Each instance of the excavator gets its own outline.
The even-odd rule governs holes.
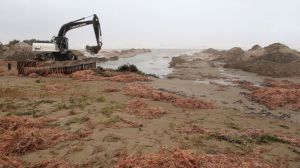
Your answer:
[[[72,21],[63,25],[60,29],[58,33],[58,36],[54,36],[50,41],[45,42],[33,43],[32,48],[33,52],[37,52],[37,56],[36,60],[40,61],[51,60],[59,61],[72,60],[76,60],[78,59],[74,53],[73,54],[71,50],[69,50],[68,42],[68,38],[66,37],[66,33],[71,30],[74,29],[89,25],[93,25],[94,30],[96,38],[97,45],[95,46],[86,46],[86,49],[90,52],[94,54],[98,53],[101,49],[103,43],[102,42],[102,36],[100,24],[99,20],[96,14],[93,14],[93,15]],[[88,20],[87,19],[92,17],[92,19]]]

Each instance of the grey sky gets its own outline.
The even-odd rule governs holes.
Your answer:
[[[0,11],[0,41],[7,42],[12,39],[24,39],[35,38],[43,40],[47,40],[58,33],[59,28],[65,23],[95,13],[99,16],[101,23],[103,35],[104,48],[204,48],[208,47],[223,48],[229,48],[234,46],[249,47],[255,44],[259,44],[264,46],[276,42],[281,42],[295,48],[300,48],[300,23],[299,19],[300,13],[300,0],[86,0],[82,1],[68,0],[1,0]],[[88,26],[68,32],[69,43],[72,48],[83,48],[86,44],[95,45],[95,40],[92,27]]]

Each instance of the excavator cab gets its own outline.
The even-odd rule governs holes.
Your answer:
[[[61,37],[57,36],[59,37],[53,37],[51,41],[56,44],[59,49],[60,52],[63,53],[64,53],[69,49],[68,44],[68,38],[66,37]]]

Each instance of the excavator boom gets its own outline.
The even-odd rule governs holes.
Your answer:
[[[94,14],[92,20],[82,21],[92,16],[82,18],[68,23],[64,24],[59,31],[58,35],[55,40],[57,44],[59,49],[62,51],[67,50],[68,48],[67,38],[65,37],[67,32],[70,30],[85,26],[92,24],[94,29],[97,45],[92,47],[99,49],[96,51],[97,50],[92,50],[97,52],[94,53],[98,53],[102,46],[102,41],[101,36],[102,38],[100,23],[98,18],[96,14]]]

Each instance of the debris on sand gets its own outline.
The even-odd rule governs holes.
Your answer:
[[[275,109],[279,107],[283,107],[287,105],[291,106],[290,108],[294,110],[299,110],[300,108],[300,84],[285,80],[281,81],[266,80],[264,83],[265,87],[259,88],[252,87],[252,85],[251,84],[247,84],[245,88],[253,92],[250,93],[246,95],[253,101],[260,103],[264,105],[270,109]]]
[[[152,80],[147,77],[134,73],[124,73],[122,74],[123,73],[119,74],[118,75],[106,78],[106,80],[109,80],[115,82],[130,82],[143,81],[147,82],[145,81],[150,81]]]
[[[71,78],[78,80],[85,81],[101,80],[103,80],[103,77],[97,76],[96,77],[96,73],[94,71],[90,70],[81,70],[83,71],[78,71],[71,74]]]
[[[14,116],[7,116],[3,117],[0,117],[1,123],[0,127],[1,131],[0,138],[0,155],[6,156],[15,155],[20,155],[32,151],[46,148],[57,144],[64,141],[86,137],[90,133],[86,132],[68,133],[64,131],[57,128],[52,128],[48,126],[50,120],[44,118],[40,118],[30,119],[28,117]]]
[[[0,158],[0,167],[3,168],[24,168],[24,164],[23,161],[16,157],[10,156],[1,155]]]
[[[300,138],[290,136],[282,134],[283,133],[269,133],[262,129],[256,129],[250,128],[244,131],[228,130],[214,131],[194,125],[187,127],[180,127],[176,128],[177,133],[188,134],[205,134],[207,135],[218,139],[227,141],[240,144],[259,143],[277,142],[286,143],[291,145],[300,146]]]
[[[175,95],[175,94],[165,92],[157,90],[149,86],[147,86],[143,84],[134,83],[132,84],[128,84],[126,88],[125,89],[125,93],[128,95],[136,97],[145,98],[151,99],[155,101],[163,101],[172,103],[173,105],[182,107],[186,108],[203,109],[211,109],[216,108],[214,104],[214,103],[197,99],[193,98],[187,98]]]
[[[116,168],[129,168],[127,167],[136,168],[148,168],[152,167],[169,168],[194,168],[198,167],[211,168],[220,168],[218,167],[227,168],[241,168],[239,167],[248,168],[257,168],[261,167],[270,168],[276,167],[275,166],[263,160],[257,155],[251,154],[247,155],[229,154],[204,154],[200,155],[196,154],[191,151],[187,150],[175,149],[173,150],[163,149],[157,153],[141,155],[130,156],[126,156],[120,159],[117,164]]]
[[[152,80],[145,76],[144,76],[134,73],[115,73],[111,75],[113,76],[104,77],[106,76],[98,76],[94,71],[90,70],[85,70],[81,71],[77,71],[70,76],[74,79],[84,81],[104,80],[106,80],[116,82],[126,82],[145,81],[150,81]]]
[[[43,128],[47,126],[47,122],[48,123],[51,121],[53,121],[53,119],[46,118],[40,117],[42,118],[34,118],[26,116],[21,117],[17,116],[9,116],[5,117],[0,117],[0,132],[1,134],[5,132],[6,131],[14,131],[22,127],[29,128],[34,128],[32,127],[39,128]]]
[[[51,84],[45,85],[45,90],[46,88],[47,92],[55,94],[53,93],[61,93],[66,90],[66,89],[65,85],[57,83],[55,84]]]
[[[240,144],[255,143],[262,143],[277,142],[286,143],[291,145],[300,146],[300,138],[290,136],[278,133],[269,133],[261,129],[248,129],[242,132],[233,131],[229,132],[222,131],[216,132],[210,132],[209,135],[217,138],[223,140]]]
[[[131,121],[126,119],[121,118],[120,121],[122,121],[113,128],[136,128],[140,127],[141,123],[140,125],[139,123],[135,121]]]
[[[203,134],[208,132],[208,130],[204,128],[199,127],[195,125],[190,126],[192,127],[181,127],[176,129],[177,132],[182,133],[190,134],[194,134],[198,133]]]
[[[43,161],[33,165],[33,166],[30,167],[32,168],[74,168],[79,166],[76,166],[64,160],[49,160],[47,161]]]
[[[233,81],[233,83],[238,85],[240,88],[245,89],[251,91],[256,90],[260,87],[254,85],[254,83],[244,80],[243,81],[239,80],[235,80],[237,81]]]
[[[111,87],[111,86],[106,88],[102,91],[105,92],[109,93],[114,92],[119,92],[120,90],[120,89],[113,87]]]
[[[148,119],[159,118],[163,115],[167,113],[166,112],[162,107],[148,107],[144,100],[136,100],[129,102],[129,103],[127,107],[127,111],[128,113],[136,115],[141,117],[144,118]]]

